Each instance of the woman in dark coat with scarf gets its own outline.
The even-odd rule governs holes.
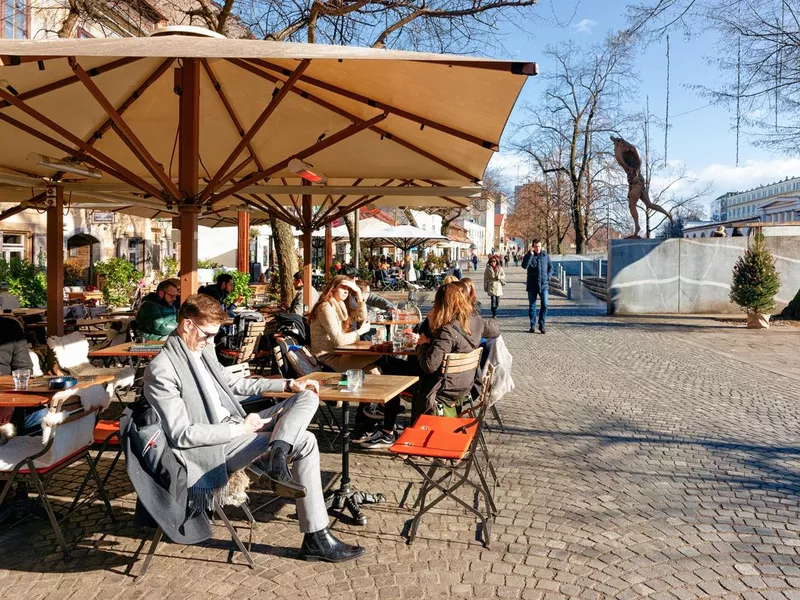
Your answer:
[[[420,384],[417,410],[424,401],[426,409],[435,409],[440,403],[450,407],[460,404],[462,400],[469,396],[475,376],[475,372],[466,372],[445,376],[441,371],[446,353],[469,353],[480,346],[482,338],[495,338],[499,336],[499,326],[496,321],[486,321],[476,312],[470,299],[468,286],[460,281],[440,286],[436,295],[434,305],[428,316],[426,327],[421,327],[417,350],[420,367],[423,373]]]

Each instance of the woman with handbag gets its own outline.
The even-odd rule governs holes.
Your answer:
[[[492,318],[496,318],[499,305],[499,300],[503,293],[502,289],[506,282],[505,274],[503,269],[497,256],[490,256],[484,275],[484,290],[490,297]]]

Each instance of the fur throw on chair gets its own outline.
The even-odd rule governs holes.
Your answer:
[[[88,353],[89,351],[89,343],[81,332],[75,332],[60,337],[54,336],[49,337],[47,341],[48,346],[52,349],[59,367],[68,370],[77,367],[82,364],[89,365]]]
[[[11,423],[5,423],[0,426],[0,446],[5,444],[16,435],[16,431],[15,426]]]
[[[248,497],[246,493],[251,483],[244,469],[229,474],[228,481],[220,496],[220,504],[223,506],[240,506],[248,501]]]

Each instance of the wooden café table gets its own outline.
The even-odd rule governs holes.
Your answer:
[[[396,352],[392,350],[388,351],[377,352],[369,349],[376,344],[368,341],[358,341],[352,344],[336,347],[333,352],[334,354],[341,355],[370,356],[392,355],[393,356],[411,356],[416,355],[416,347],[404,348]]]
[[[28,390],[15,390],[12,375],[0,376],[0,408],[38,408],[49,404],[56,393],[64,390],[50,389],[47,384],[48,380],[52,378],[47,376],[31,377]],[[108,383],[114,380],[114,375],[97,375],[95,376],[79,377],[77,385],[67,390],[79,390],[95,385]],[[12,418],[20,432],[23,424],[17,420],[22,417],[20,412],[16,412]]]
[[[97,350],[93,350],[88,353],[89,358],[105,359],[118,358],[138,358],[151,359],[158,355],[165,343],[162,339],[158,341],[144,342],[130,342],[107,347]]]
[[[354,392],[348,392],[346,387],[338,385],[343,376],[337,373],[323,372],[315,372],[298,379],[302,381],[312,379],[320,383],[319,399],[324,401],[342,402],[342,471],[339,489],[330,492],[326,500],[326,505],[340,510],[346,507],[357,524],[365,525],[367,521],[359,506],[365,494],[359,492],[350,486],[349,462],[350,438],[349,421],[350,403],[371,403],[384,404],[410,387],[418,381],[418,377],[410,376],[379,375],[365,374],[362,387]],[[270,392],[270,396],[286,398],[292,396],[294,392],[284,392],[276,393]],[[378,502],[384,498],[380,495],[374,494]]]

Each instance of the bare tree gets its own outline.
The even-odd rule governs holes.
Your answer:
[[[526,137],[517,148],[535,159],[551,154],[552,148],[566,147],[560,163],[543,169],[543,173],[565,172],[571,188],[570,209],[577,253],[583,253],[590,238],[592,202],[597,196],[591,191],[597,145],[608,139],[608,134],[617,130],[620,118],[617,110],[618,100],[630,94],[630,84],[635,77],[631,63],[629,38],[623,35],[609,37],[603,44],[581,50],[571,43],[549,48],[545,53],[555,67],[544,75],[547,82],[544,106],[526,107],[526,115],[532,120],[522,125],[521,131]]]
[[[716,32],[718,39],[714,56],[708,57],[725,76],[722,85],[712,88],[697,81],[694,89],[713,103],[727,106],[733,113],[733,127],[756,144],[796,155],[800,154],[800,42],[800,5],[794,0],[646,0],[629,8],[630,33],[645,42],[652,42],[674,30],[689,36]]]

